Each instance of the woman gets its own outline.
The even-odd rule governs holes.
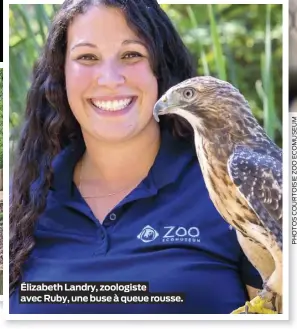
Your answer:
[[[168,18],[155,1],[87,0],[80,1],[66,0],[53,22],[44,53],[35,69],[34,79],[29,93],[24,128],[20,143],[18,161],[15,170],[12,190],[10,220],[10,313],[229,313],[243,304],[247,298],[246,286],[260,288],[262,280],[244,256],[237,241],[235,234],[217,213],[208,196],[196,157],[189,128],[175,118],[157,124],[152,115],[154,103],[169,87],[196,74],[188,53]],[[75,281],[148,282],[151,293],[184,293],[183,302],[160,304],[19,304],[19,284],[23,281]]]

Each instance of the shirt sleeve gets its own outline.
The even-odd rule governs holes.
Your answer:
[[[247,285],[251,286],[258,289],[262,289],[263,281],[259,273],[256,268],[252,265],[243,252],[242,255],[240,263],[240,269],[239,267],[241,277],[243,282]]]

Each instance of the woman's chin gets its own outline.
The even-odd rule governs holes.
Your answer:
[[[120,127],[109,129],[106,127],[103,129],[94,129],[91,133],[93,137],[99,141],[110,142],[123,142],[123,141],[128,139],[135,135],[135,131],[132,126],[128,127]]]

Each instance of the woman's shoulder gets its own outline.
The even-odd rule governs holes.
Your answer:
[[[154,181],[158,188],[164,187],[164,186],[178,181],[185,172],[191,163],[194,162],[197,164],[197,158],[195,152],[191,143],[175,136],[168,130],[162,129],[161,132],[161,143],[160,148],[153,165],[151,171]]]
[[[54,158],[52,162],[52,166],[53,178],[52,187],[57,188],[66,181],[72,181],[73,177],[73,174],[75,166],[83,154],[85,150],[85,143],[81,140],[75,140],[63,147],[60,151]]]

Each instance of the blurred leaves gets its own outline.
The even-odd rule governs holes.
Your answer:
[[[282,142],[282,11],[282,5],[236,4],[202,5],[189,5],[163,4],[162,7],[171,19],[182,38],[194,57],[198,68],[197,75],[212,75],[230,82],[237,87],[248,100],[255,116],[264,127],[270,136],[281,146]],[[25,107],[26,94],[30,84],[32,67],[40,53],[48,32],[49,25],[55,12],[59,5],[31,5],[10,5],[10,120],[11,148],[19,136],[20,127]]]
[[[11,148],[13,148],[19,137],[20,127],[25,108],[26,95],[30,85],[31,80],[32,68],[40,53],[47,36],[49,26],[57,5],[10,5],[10,53],[9,57],[10,91],[10,132]]]
[[[239,89],[249,102],[255,116],[273,140],[280,146],[282,145],[282,5],[236,4],[202,5],[169,5],[161,5],[169,16],[196,60],[198,70],[197,75],[212,75],[230,82]]]

